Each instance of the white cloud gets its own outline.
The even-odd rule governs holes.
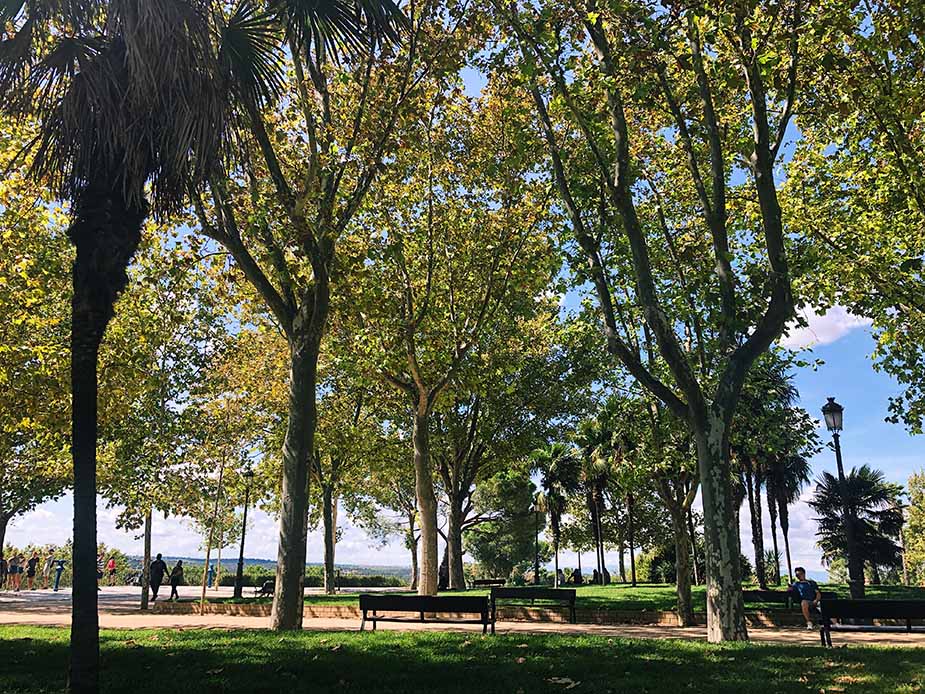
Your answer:
[[[796,323],[792,322],[781,339],[780,344],[787,348],[796,349],[833,343],[851,331],[855,329],[872,325],[870,319],[853,315],[845,308],[841,306],[835,306],[820,314],[810,308],[802,309],[801,313],[808,323],[807,327],[797,327]]]

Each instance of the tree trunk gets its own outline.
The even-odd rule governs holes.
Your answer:
[[[552,533],[554,556],[554,588],[560,588],[559,575],[559,551],[560,533],[558,525],[558,522],[553,524]]]
[[[693,570],[693,579],[695,585],[700,585],[701,581],[697,551],[696,540],[696,530],[693,518],[693,510],[688,506],[687,513],[687,523],[691,546],[691,555]]]
[[[410,591],[416,591],[418,584],[418,539],[415,534],[415,519],[413,514],[409,516],[409,527],[406,538],[406,545],[410,552],[411,556],[411,583],[409,587]]]
[[[766,485],[767,502],[769,511],[773,551],[775,564],[773,582],[775,586],[780,586],[781,582],[781,576],[780,555],[778,543],[777,528],[777,509],[773,491],[772,485],[769,481]]]
[[[688,533],[684,511],[680,507],[669,508],[672,521],[676,554],[676,589],[678,605],[678,616],[679,626],[694,626],[693,608],[692,604],[690,539]]]
[[[789,510],[786,503],[782,500],[779,500],[778,507],[782,536],[784,541],[786,561],[787,565],[789,582],[793,583],[794,578],[793,573],[791,556],[789,542]]]
[[[412,434],[414,453],[415,483],[416,495],[419,513],[421,551],[420,562],[420,576],[418,591],[419,595],[436,595],[438,590],[438,573],[439,567],[437,539],[437,505],[430,461],[429,440],[429,409],[424,402],[419,402],[414,414]]]
[[[151,555],[152,523],[152,510],[148,509],[145,515],[144,528],[144,551],[143,555],[141,608],[143,610],[147,610],[149,602],[150,573]]]
[[[758,483],[757,475],[753,474],[754,466],[754,461],[750,460],[746,463],[747,468],[744,472],[749,510],[750,522],[752,534],[752,541],[755,558],[755,572],[759,587],[763,590],[767,589],[763,542],[763,535],[760,500],[760,490]]]
[[[222,486],[223,476],[225,464],[224,450],[220,461],[216,495],[207,540],[204,566],[201,581],[200,614],[204,614],[205,608],[204,609],[206,595],[208,571],[210,565],[211,553],[215,538],[215,528],[218,516]]]
[[[592,532],[592,537],[594,545],[595,554],[595,558],[598,575],[602,575],[601,555],[600,548],[599,528],[597,520],[597,512],[596,505],[592,492],[588,492],[588,502]]]
[[[625,564],[625,550],[626,548],[623,536],[621,530],[621,533],[618,537],[617,550],[618,548],[618,567],[621,583],[627,584]]]
[[[876,563],[870,563],[871,585],[881,585],[881,577],[880,573],[879,568]]]
[[[637,582],[634,552],[635,548],[634,544],[635,538],[634,539],[633,495],[628,493],[627,498],[627,508],[629,524],[629,535],[628,539],[629,543],[629,548],[631,575],[631,585],[636,588]]]
[[[597,526],[597,533],[599,545],[600,561],[601,584],[605,585],[610,582],[605,579],[606,566],[605,555],[605,544],[603,534],[603,527],[602,520],[604,508],[603,507],[603,499],[596,494],[595,499]]]
[[[74,517],[72,571],[72,615],[69,670],[67,688],[73,694],[96,693],[99,686],[99,624],[97,606],[96,461],[97,425],[97,374],[99,347],[113,312],[114,301],[128,282],[126,269],[141,239],[141,228],[148,211],[139,190],[137,204],[127,204],[124,183],[116,176],[106,176],[107,185],[93,185],[82,194],[76,203],[74,220],[67,233],[76,250],[72,279],[71,368],[72,414],[71,440],[74,478]]]
[[[274,599],[271,618],[272,628],[276,630],[299,630],[302,625],[307,532],[308,496],[308,473],[317,419],[315,392],[320,341],[320,334],[297,333],[290,341],[290,360],[288,422],[282,457],[282,478],[278,552]],[[315,311],[326,311],[327,294],[316,287]],[[320,320],[317,332],[324,326],[324,317],[312,316],[313,323]]]
[[[0,559],[2,559],[4,555],[3,555],[5,540],[5,536],[10,518],[9,516],[0,513]]]
[[[466,590],[465,582],[462,540],[462,507],[461,500],[450,498],[447,522],[447,542],[449,569],[449,589],[454,590]]]
[[[727,431],[722,417],[715,413],[709,413],[706,427],[694,427],[704,513],[705,558],[707,589],[707,634],[709,642],[748,640],[742,595],[736,520],[731,489]]]
[[[330,484],[324,484],[322,488],[324,551],[324,588],[326,594],[332,595],[336,592],[335,579],[335,559],[336,527],[335,510],[336,502]]]

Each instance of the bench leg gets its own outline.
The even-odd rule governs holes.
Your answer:
[[[365,627],[366,619],[366,612],[364,609],[362,618],[361,623],[360,631],[364,631]]]

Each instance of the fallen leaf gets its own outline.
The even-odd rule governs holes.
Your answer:
[[[527,648],[530,646],[526,643],[522,643],[517,645],[517,648]]]
[[[526,662],[526,658],[522,657],[518,657],[515,662],[519,664],[522,664]]]
[[[343,644],[336,644],[329,650],[333,651],[337,651],[341,649],[342,645]]]
[[[219,673],[223,672],[223,668],[215,668],[217,669],[207,670],[207,674],[214,675],[221,674]]]
[[[580,681],[575,681],[570,678],[566,677],[550,677],[552,678],[547,678],[547,682],[554,684],[564,685],[564,689],[567,690],[572,689],[580,685]]]

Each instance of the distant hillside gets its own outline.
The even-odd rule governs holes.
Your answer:
[[[337,569],[343,573],[364,576],[395,576],[405,580],[410,580],[410,567],[378,565],[337,564]],[[170,564],[180,560],[191,566],[200,566],[204,565],[204,559],[181,556],[168,556],[163,557],[164,561]],[[261,566],[274,571],[276,564],[274,560],[245,558],[245,566]],[[222,566],[237,565],[237,556],[223,555]],[[129,555],[128,558],[133,567],[141,567],[142,557],[135,555]],[[323,569],[323,564],[314,562],[307,563],[308,569],[318,571]],[[213,564],[217,559],[213,556],[210,560]]]

